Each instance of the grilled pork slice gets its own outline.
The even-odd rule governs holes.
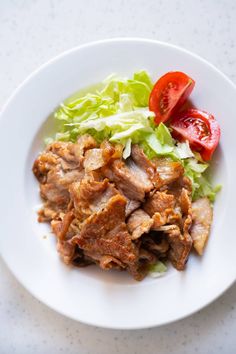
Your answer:
[[[157,212],[162,213],[167,209],[173,209],[175,205],[175,200],[174,196],[165,192],[161,192],[157,191],[149,197],[145,203],[144,202],[143,209],[151,216],[152,216]]]
[[[174,225],[164,225],[159,228],[159,231],[163,231],[166,235],[167,236],[167,240],[170,246],[170,251],[169,249],[168,257],[172,263],[174,267],[178,270],[182,270],[184,269],[188,259],[192,246],[192,241],[191,237],[187,231],[183,236],[179,227],[180,226]]]
[[[75,241],[81,249],[88,253],[91,258],[97,259],[98,257],[109,256],[119,260],[123,267],[128,268],[132,274],[134,269],[138,268],[137,267],[138,250],[136,246],[132,241],[125,222],[125,210],[127,201],[123,196],[118,194],[110,198],[105,207],[97,212],[94,213],[85,220],[81,228],[80,234],[76,237]]]
[[[165,236],[164,232],[159,232],[152,230],[148,233],[149,234],[144,235],[141,240],[142,242],[142,247],[162,258],[167,258],[167,253],[170,247],[168,242]]]
[[[68,170],[74,169],[80,167],[84,167],[82,166],[84,159],[84,155],[87,150],[96,148],[97,144],[95,140],[90,135],[86,134],[78,138],[76,143],[56,141],[49,145],[46,150],[51,152],[55,155],[61,158],[60,163],[61,161],[63,170],[70,169]]]
[[[59,142],[57,141],[47,146],[45,152],[41,153],[35,161],[33,167],[33,171],[40,184],[40,193],[45,202],[44,207],[39,212],[39,221],[49,221],[58,216],[60,212],[65,212],[70,201],[69,186],[75,181],[80,181],[84,176],[83,162],[84,158],[84,154],[88,149],[96,147],[96,142],[90,135],[84,135],[78,139],[78,142],[74,144],[70,142]]]
[[[192,239],[189,233],[190,228],[192,223],[192,215],[191,202],[189,194],[186,189],[182,188],[181,192],[179,192],[179,196],[178,200],[175,200],[176,205],[175,209],[179,209],[179,218],[173,219],[173,215],[171,215],[171,219],[167,219],[167,222],[173,221],[171,225],[167,224],[163,225],[155,229],[164,233],[170,246],[168,257],[172,263],[174,267],[178,270],[183,270],[188,259],[192,246]]]
[[[105,207],[109,199],[113,196],[119,193],[113,184],[109,183],[109,179],[105,179],[102,181],[97,181],[84,178],[81,182],[75,182],[71,185],[70,190],[70,194],[75,210],[76,217],[80,220],[80,222],[85,220],[89,216]]]
[[[44,206],[39,212],[39,221],[49,221],[58,216],[60,212],[65,212],[70,201],[69,187],[74,181],[78,181],[82,179],[84,175],[84,171],[79,169],[65,170],[62,168],[63,163],[60,158],[54,155],[53,158],[56,163],[51,163],[52,159],[52,154],[47,152],[40,155],[35,162],[33,169],[36,176],[40,181],[40,194],[44,201]]]
[[[135,210],[139,208],[141,204],[142,203],[136,200],[131,200],[126,197],[127,201],[126,208],[125,212],[126,216],[127,217],[132,214]]]
[[[71,227],[72,222],[75,218],[73,211],[74,210],[71,210],[64,214],[62,213],[61,212],[59,217],[55,220],[55,219],[51,221],[51,227],[53,232],[56,236],[57,240],[57,249],[60,254],[61,257],[66,264],[73,262],[74,258],[78,258],[78,257],[82,258],[82,255],[80,251],[78,254],[78,247],[71,242],[72,238],[76,233]]]
[[[165,192],[162,192],[156,191],[147,198],[146,202],[143,204],[143,208],[145,211],[147,213],[152,217],[153,221],[152,229],[157,230],[158,230],[160,226],[164,225],[168,222],[169,223],[175,222],[177,220],[182,216],[180,215],[179,214],[178,209],[175,208],[175,197],[172,195]]]
[[[152,219],[145,211],[141,209],[138,209],[132,213],[127,222],[127,227],[132,236],[131,235],[132,240],[135,240],[141,237],[144,233],[148,233],[150,230],[153,224],[153,220]]]
[[[132,145],[131,154],[132,159],[139,168],[146,172],[154,186],[157,187],[160,183],[160,181],[159,174],[157,173],[155,164],[147,158],[142,149],[136,144],[134,145]]]
[[[179,205],[183,215],[187,215],[192,212],[191,207],[192,209],[192,204],[190,198],[188,190],[184,188],[182,188],[181,192],[180,190],[180,195],[178,199]]]
[[[118,144],[114,145],[111,145],[108,141],[104,141],[100,146],[100,148],[95,148],[87,150],[85,153],[83,164],[84,167],[86,172],[94,171],[99,169],[110,162],[111,161],[122,157],[122,146]]]
[[[158,187],[166,186],[176,181],[181,177],[182,177],[184,173],[184,169],[182,165],[178,162],[170,161],[164,158],[163,159],[159,158],[155,158],[154,161],[156,168],[156,170],[159,176],[159,183]]]
[[[103,174],[111,181],[115,183],[117,188],[121,190],[124,195],[131,200],[143,201],[145,197],[145,194],[149,192],[153,189],[153,185],[149,178],[149,177],[145,171],[137,165],[135,163],[130,157],[126,162],[119,160],[115,160],[110,166],[106,166],[103,170]]]
[[[85,152],[90,149],[96,148],[97,147],[97,143],[93,137],[88,134],[83,134],[85,135],[80,136],[77,141],[75,145],[75,155],[79,157],[79,159],[84,156]]]
[[[99,264],[102,269],[107,270],[114,268],[120,269],[124,269],[125,267],[125,265],[118,259],[112,256],[106,255],[104,256],[98,255],[96,260],[99,261]],[[87,251],[83,252],[88,256],[90,256],[90,252],[85,252]],[[94,254],[92,251],[91,255],[94,260]]]
[[[86,172],[88,172],[96,170],[100,168],[105,165],[105,162],[103,158],[103,154],[102,149],[95,148],[86,151],[84,160],[83,165],[85,169]]]
[[[201,198],[192,203],[192,209],[193,223],[190,232],[191,236],[193,240],[193,245],[195,249],[199,255],[202,255],[208,239],[213,218],[213,211],[210,202],[208,198]]]

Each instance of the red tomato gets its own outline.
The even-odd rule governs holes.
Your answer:
[[[188,140],[192,149],[196,151],[199,151],[203,159],[206,161],[210,160],[219,142],[220,136],[220,127],[214,116],[206,112],[195,109],[187,109],[189,110],[180,113],[174,117],[171,123],[171,127],[173,130],[172,135],[176,138],[182,140]]]
[[[150,95],[149,102],[149,109],[155,113],[155,122],[158,123],[167,121],[173,113],[177,111],[184,103],[192,91],[196,82],[188,76],[182,72],[168,72],[157,81]]]

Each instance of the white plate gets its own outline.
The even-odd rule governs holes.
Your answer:
[[[9,100],[2,113],[0,124],[1,137],[0,141],[1,161],[0,183],[1,187],[1,227],[0,247],[3,258],[18,280],[37,298],[55,310],[71,318],[90,324],[110,328],[134,329],[162,325],[182,318],[204,307],[224,292],[236,280],[236,266],[235,261],[236,239],[234,222],[236,193],[234,179],[235,175],[236,129],[235,111],[236,91],[235,86],[218,70],[202,59],[184,50],[171,45],[143,39],[116,39],[89,44],[72,50],[58,57],[42,67],[27,79]],[[222,137],[220,147],[216,154],[214,168],[215,181],[222,183],[223,188],[217,199],[214,209],[214,223],[206,251],[202,258],[191,255],[185,272],[179,272],[171,268],[164,277],[156,279],[147,278],[141,282],[135,282],[128,274],[116,272],[105,272],[93,266],[82,269],[68,267],[61,262],[56,250],[54,236],[50,235],[48,225],[36,223],[36,210],[40,201],[38,193],[38,185],[31,171],[32,164],[42,145],[44,136],[52,127],[47,118],[60,102],[77,90],[102,80],[112,72],[130,76],[134,71],[147,68],[154,80],[167,71],[176,70],[184,71],[196,80],[196,86],[191,97],[195,105],[214,114],[222,127]]]

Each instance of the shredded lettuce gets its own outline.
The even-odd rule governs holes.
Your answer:
[[[200,162],[195,158],[191,158],[184,160],[185,175],[190,178],[190,179],[192,183],[192,192],[193,200],[195,200],[201,197],[205,196],[209,198],[211,202],[215,201],[216,194],[221,190],[221,186],[217,185],[213,187],[210,182],[205,173],[209,166],[209,164],[200,161]]]
[[[173,152],[174,148],[174,141],[171,136],[169,129],[162,123],[160,123],[157,128],[153,129],[153,133],[146,136],[145,139],[148,146],[154,151],[156,155],[163,156],[165,156]]]
[[[123,158],[126,159],[131,155],[131,143],[138,143],[143,149],[148,158],[151,159],[158,156],[163,157],[167,157],[173,160],[181,162],[185,170],[185,175],[189,177],[192,183],[193,193],[193,200],[206,195],[213,202],[216,194],[220,190],[220,186],[212,187],[205,173],[209,165],[203,162],[199,154],[192,152],[188,142],[178,143],[172,138],[170,130],[165,124],[161,123],[157,126],[154,122],[154,113],[149,111],[148,104],[149,98],[153,85],[152,81],[149,75],[146,71],[140,71],[135,73],[131,79],[121,78],[115,75],[111,75],[101,83],[75,94],[60,105],[55,114],[58,129],[54,137],[45,139],[46,143],[52,142],[52,140],[70,141],[75,142],[79,136],[85,133],[89,133],[99,142],[107,139],[114,143],[120,143],[124,145]]]
[[[183,143],[178,142],[174,148],[174,152],[177,158],[182,159],[190,158],[194,157],[194,155],[189,145],[189,142],[187,141],[185,142],[181,142]]]
[[[123,158],[126,159],[130,156],[131,152],[131,145],[132,141],[129,137],[126,142],[125,147],[123,151]]]

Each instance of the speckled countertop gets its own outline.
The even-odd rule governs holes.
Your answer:
[[[74,46],[93,40],[113,37],[132,36],[152,38],[177,44],[205,57],[236,82],[236,2],[232,0],[182,1],[168,0],[164,1],[152,0],[54,0],[50,1],[38,0],[0,0],[0,105],[1,107],[17,85],[32,71],[52,57]],[[186,319],[167,326],[147,330],[127,331],[104,330],[77,323],[54,312],[36,300],[19,284],[0,259],[0,353],[68,353],[92,354],[133,353],[172,353],[231,354],[236,353],[236,285],[230,288],[222,297],[200,312]]]

